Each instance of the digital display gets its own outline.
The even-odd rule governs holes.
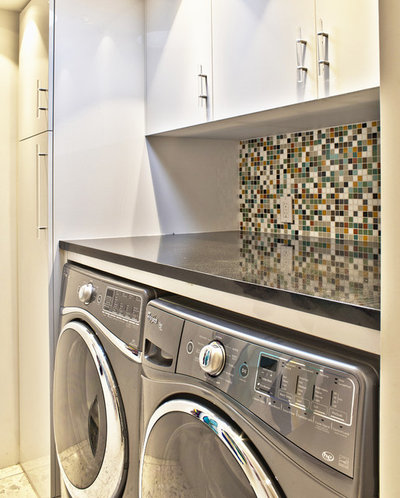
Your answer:
[[[137,295],[109,287],[107,289],[103,307],[103,311],[120,318],[124,318],[132,321],[139,322],[141,303],[141,297]]]
[[[270,371],[274,371],[275,372],[277,368],[278,360],[262,355],[261,354],[259,365],[259,367],[266,369]]]

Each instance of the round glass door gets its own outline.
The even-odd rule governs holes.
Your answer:
[[[215,412],[195,402],[186,400],[173,400],[165,403],[158,408],[150,420],[145,438],[141,461],[140,486],[142,498],[149,498],[177,496],[184,498],[243,498],[252,497],[277,498],[282,496],[242,435]]]
[[[116,382],[104,350],[93,332],[85,325],[79,322],[71,322],[62,330],[57,345],[54,375],[53,408],[54,416],[54,430],[58,460],[66,487],[73,497],[108,497],[118,496],[125,481],[126,443],[126,424]]]

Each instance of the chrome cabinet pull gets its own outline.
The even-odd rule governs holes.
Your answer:
[[[299,29],[299,36],[296,42],[296,48],[297,70],[297,83],[304,83],[306,74],[309,69],[304,65],[306,52],[307,42],[306,40],[302,38],[301,33],[301,29]]]
[[[318,72],[321,76],[321,66],[326,67],[330,65],[329,60],[328,43],[329,37],[328,33],[323,30],[323,23],[320,19],[320,31],[317,32],[318,44]]]
[[[207,75],[203,73],[203,69],[201,64],[199,67],[198,81],[199,83],[199,98],[207,100],[208,98],[207,76]]]
[[[43,190],[47,191],[47,180],[44,190],[42,187],[42,158],[49,156],[47,153],[41,153],[38,145],[37,144],[36,157],[36,205],[37,231],[44,230],[48,229],[47,222],[47,205],[43,206],[42,203],[42,198]]]
[[[48,111],[48,107],[47,105],[43,105],[41,101],[41,95],[46,94],[48,93],[48,89],[43,87],[41,87],[40,82],[41,81],[37,80],[37,110],[36,114],[38,119],[40,116],[40,112],[43,111]]]

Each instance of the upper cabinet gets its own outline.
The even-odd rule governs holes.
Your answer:
[[[378,0],[299,0],[212,0],[214,108],[214,119],[229,117],[283,106],[306,100],[347,93],[379,85]]]
[[[368,88],[379,86],[380,82],[379,73],[379,7],[378,0],[316,0],[316,11],[315,18],[316,22],[318,79],[318,97],[324,97],[341,94]]]
[[[49,121],[49,49],[49,0],[31,0],[20,16],[20,46],[19,61],[20,65],[19,86],[19,140],[24,139],[51,129]]]
[[[314,15],[314,0],[212,0],[213,67],[214,95],[214,117],[218,119],[282,106],[317,97],[317,83],[315,67],[315,57],[316,51]]]
[[[378,0],[215,0],[200,2],[193,0],[147,0],[147,134],[171,130],[214,120],[243,115],[379,86],[379,23]]]
[[[200,123],[211,119],[212,106],[211,61],[211,0],[147,0],[146,4],[147,102],[147,133],[153,133]]]

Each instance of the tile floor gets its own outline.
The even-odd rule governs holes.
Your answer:
[[[30,484],[21,466],[19,465],[14,465],[0,470],[0,498],[4,497],[33,498],[38,498],[38,496],[33,489]]]

